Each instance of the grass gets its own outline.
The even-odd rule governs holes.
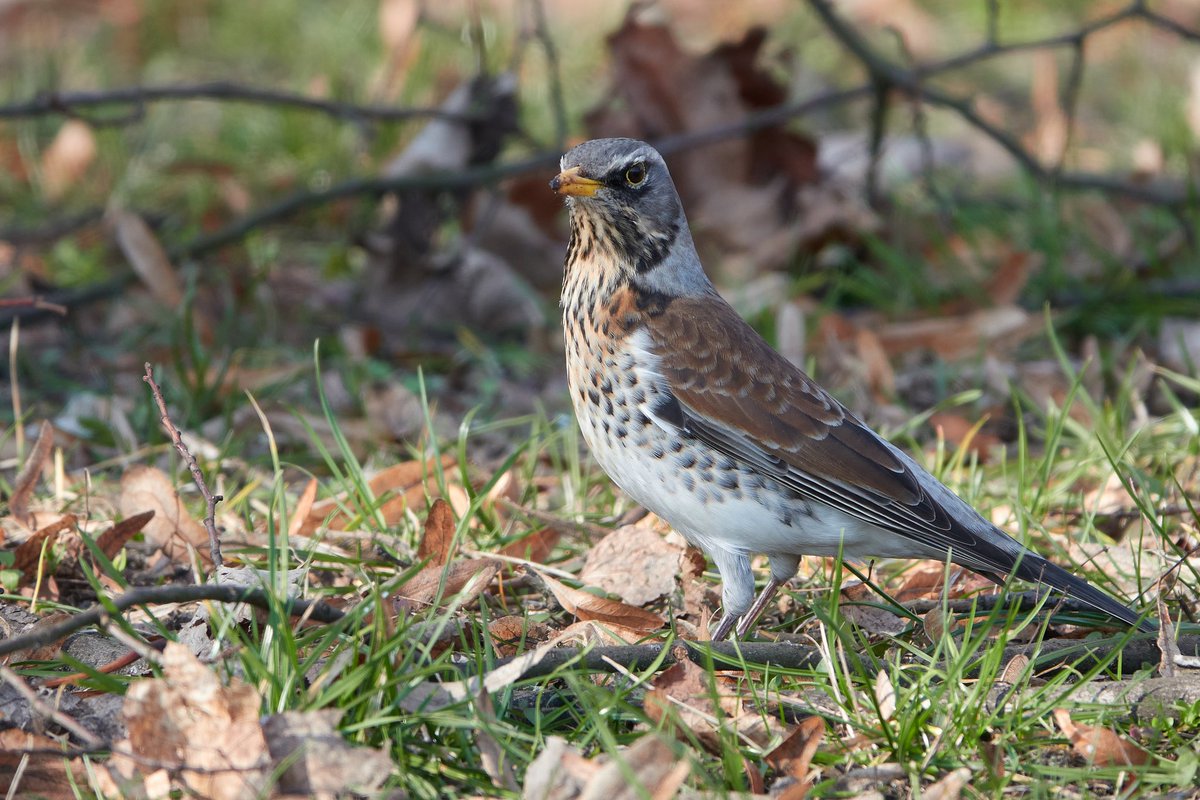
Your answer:
[[[201,460],[209,483],[224,483],[226,524],[244,529],[246,544],[227,544],[227,555],[259,571],[277,603],[244,621],[222,606],[212,607],[212,666],[260,691],[263,711],[335,709],[344,738],[386,751],[396,767],[387,785],[415,798],[500,793],[482,758],[494,748],[520,781],[554,736],[591,758],[611,758],[632,779],[626,746],[660,733],[676,759],[691,765],[688,787],[719,796],[751,789],[753,769],[775,778],[764,757],[800,715],[818,714],[827,724],[811,796],[831,796],[851,768],[900,765],[886,796],[915,795],[960,766],[972,771],[965,796],[1049,796],[1066,784],[1081,796],[1153,793],[1196,785],[1200,705],[1177,702],[1165,714],[1130,720],[1127,707],[1080,702],[1076,687],[1120,672],[1116,663],[1043,672],[1035,659],[1011,676],[1004,646],[1042,634],[1045,623],[1095,623],[1094,617],[1053,612],[1050,601],[1036,616],[994,611],[956,626],[933,611],[890,636],[859,629],[846,614],[848,603],[894,607],[886,597],[846,600],[838,593],[864,566],[827,564],[795,588],[794,614],[770,614],[761,629],[819,647],[826,658],[813,670],[754,664],[720,678],[710,670],[698,702],[723,724],[701,736],[678,708],[652,716],[644,703],[661,663],[598,677],[575,665],[505,686],[487,697],[427,699],[431,686],[485,674],[506,657],[487,625],[504,614],[560,630],[572,620],[515,574],[477,600],[444,595],[429,608],[395,610],[394,595],[423,565],[414,555],[424,524],[423,511],[389,521],[369,478],[376,467],[434,455],[430,493],[466,497],[454,534],[459,546],[491,554],[525,535],[535,522],[498,513],[486,496],[506,473],[514,474],[521,503],[575,522],[612,527],[629,506],[584,454],[574,422],[557,407],[513,419],[504,412],[498,387],[509,375],[535,376],[553,357],[463,334],[455,353],[427,359],[423,371],[353,354],[337,343],[330,323],[276,302],[269,278],[290,268],[351,280],[365,269],[352,234],[371,225],[370,210],[336,208],[255,233],[244,246],[180,269],[189,289],[185,307],[142,318],[112,340],[20,347],[14,377],[24,381],[25,421],[58,414],[65,398],[90,390],[128,402],[118,415],[137,440],[127,443],[113,417],[82,415],[88,434],[73,446],[66,494],[42,500],[68,510],[111,502],[127,459],[165,462],[157,414],[136,378],[93,366],[153,358],[169,366],[161,378],[178,425],[212,440],[218,457]],[[1163,317],[1197,315],[1195,299],[1131,277],[1088,223],[1088,205],[1018,188],[1018,208],[966,200],[954,206],[943,230],[928,223],[937,211],[927,198],[898,210],[894,230],[851,252],[829,273],[807,263],[794,284],[831,312],[868,306],[898,318],[931,313],[951,299],[982,294],[982,276],[958,270],[957,243],[986,263],[1000,242],[1045,255],[1021,301],[1034,308],[1049,300],[1061,314],[1021,355],[1056,359],[1066,377],[1067,394],[1048,406],[1017,396],[1015,445],[984,461],[971,449],[929,439],[926,412],[891,433],[940,478],[986,513],[1001,508],[1007,527],[1040,552],[1125,598],[1152,591],[1159,563],[1139,554],[1183,558],[1178,541],[1194,535],[1197,513],[1155,514],[1196,496],[1198,372],[1155,371],[1156,415],[1140,413],[1147,394],[1133,379],[1131,346],[1155,334]],[[0,170],[6,224],[23,224],[110,202],[156,211],[163,240],[179,242],[232,213],[219,179],[229,177],[259,206],[290,190],[379,169],[412,132],[404,127],[359,128],[309,114],[190,102],[152,107],[138,126],[98,130],[98,161],[79,190],[58,201],[45,196],[36,171],[24,182]],[[123,29],[103,22],[82,48],[25,55],[0,80],[0,97],[15,101],[43,88],[253,76],[297,92],[323,84],[334,97],[364,101],[383,55],[370,29],[377,4],[217,3],[199,13],[175,4],[147,4],[137,33],[143,49],[136,65],[108,58]],[[435,103],[448,76],[469,73],[480,50],[457,29],[430,22],[395,102]],[[410,444],[362,443],[347,420],[362,415],[362,387],[400,381],[421,398],[424,434]],[[1116,476],[1142,515],[1124,536],[1141,544],[1127,564],[1087,564],[1070,539],[1108,544],[1101,528],[1111,522],[1094,491]],[[1087,766],[1051,718],[1064,707],[1074,721],[1117,731],[1152,751],[1148,764],[1131,768]],[[124,268],[101,236],[65,237],[42,254],[49,277],[62,285],[90,285]],[[362,544],[330,551],[328,530],[304,541],[288,534],[307,478],[317,478],[321,499],[333,498]],[[603,89],[595,74],[604,49],[598,35],[563,49],[571,118]],[[523,124],[535,143],[553,137],[542,62],[535,52],[522,64]],[[326,339],[314,370],[243,393],[223,384],[234,367],[302,363],[316,334]],[[30,678],[84,670],[86,688],[120,694],[134,681],[63,656],[19,664]],[[346,616],[335,624],[297,627],[283,608],[289,592],[346,604]],[[0,135],[35,166],[60,122],[7,123]],[[783,28],[811,45],[805,65],[835,75],[845,56],[797,18]],[[1001,19],[1013,36],[1048,34],[1072,11],[1036,16],[1019,3]],[[1086,336],[1100,336],[1101,400],[1089,392],[1071,354]],[[1130,221],[1138,252],[1148,255],[1177,222],[1148,210]],[[982,391],[955,393],[956,367],[946,366],[938,406],[978,418]],[[508,20],[488,20],[486,60],[493,66],[509,62],[517,42]],[[458,372],[470,370],[480,383],[452,433],[442,427]],[[129,582],[127,553],[86,576],[99,597]],[[593,541],[581,534],[563,538],[550,561],[573,572]],[[886,592],[904,583],[908,564],[875,564],[869,579]],[[1117,92],[1102,104],[1124,122],[1144,111],[1133,92]],[[1178,113],[1155,95],[1152,123],[1180,140]],[[1177,257],[1152,272],[1161,282],[1187,278],[1191,260]],[[1162,49],[1150,67],[1175,76],[1185,54]],[[740,738],[733,725],[751,718],[775,733],[759,740]],[[979,31],[981,4],[950,19],[951,27]],[[287,408],[306,435],[288,438],[276,425]],[[1194,557],[1179,570],[1183,586],[1200,585]],[[743,716],[732,720],[717,699],[740,696]],[[879,674],[895,693],[895,710],[884,714]],[[1080,275],[1069,260],[1084,251],[1097,271]],[[479,457],[499,436],[505,441],[500,457]],[[196,322],[214,304],[211,333]],[[667,629],[649,639],[669,643],[679,631]],[[1108,70],[1137,70],[1121,58]],[[330,396],[339,381],[350,401]]]
[[[419,700],[432,684],[484,674],[501,661],[487,624],[502,613],[560,627],[571,620],[520,589],[460,606],[453,597],[409,615],[388,613],[390,595],[419,569],[420,562],[365,550],[357,558],[328,559],[317,547],[288,541],[288,522],[296,507],[291,470],[272,449],[271,478],[239,501],[248,516],[266,527],[265,545],[228,549],[230,556],[258,570],[279,601],[291,591],[352,601],[345,619],[332,625],[295,628],[280,604],[241,624],[223,607],[213,609],[215,668],[258,688],[264,711],[338,709],[340,730],[351,742],[386,749],[396,767],[390,785],[417,797],[496,793],[494,778],[480,766],[484,736],[498,744],[503,759],[521,777],[552,735],[563,737],[589,757],[623,758],[623,747],[655,730],[667,737],[675,754],[693,765],[689,786],[721,795],[750,789],[745,762],[766,773],[765,756],[782,734],[752,742],[734,735],[731,720],[703,739],[675,712],[654,720],[642,705],[658,665],[644,665],[626,675],[599,677],[566,665],[550,676],[510,684],[490,696],[490,710],[473,697],[423,707]],[[840,776],[854,768],[898,763],[901,774],[888,791],[915,792],[960,766],[973,772],[968,796],[1001,796],[1069,782],[1085,795],[1129,791],[1133,780],[1144,791],[1191,785],[1196,773],[1200,707],[1185,704],[1131,727],[1127,708],[1074,702],[1073,691],[1115,671],[1115,663],[1042,673],[1035,658],[1015,676],[1006,674],[1005,644],[1040,637],[1046,618],[996,610],[929,638],[928,623],[914,622],[896,637],[868,633],[845,618],[837,588],[851,579],[837,563],[803,587],[811,609],[763,629],[814,636],[826,657],[816,670],[748,664],[730,680],[709,674],[711,694],[740,696],[750,715],[779,731],[803,709],[824,715],[829,732],[815,759],[817,797],[833,791]],[[1025,443],[1014,462],[983,464],[962,452],[938,449],[929,468],[983,509],[1006,504],[1037,547],[1063,563],[1068,554],[1053,552],[1064,537],[1037,524],[1059,508],[1084,508],[1080,488],[1113,473],[1137,482],[1130,493],[1140,505],[1162,505],[1182,465],[1196,457],[1195,411],[1186,406],[1137,430],[1129,430],[1116,412],[1132,400],[1127,393],[1114,398],[1089,429],[1071,420],[1072,405],[1043,411],[1036,450]],[[470,506],[455,530],[461,545],[489,553],[514,536],[521,523],[501,523],[480,500],[510,465],[527,479],[550,477],[557,488],[545,502],[563,517],[610,520],[615,501],[607,483],[579,455],[574,431],[530,420],[526,438],[485,482],[467,480],[473,430],[465,425],[458,441],[427,444],[457,457],[454,467],[438,467],[435,485],[460,484],[469,491]],[[354,527],[397,540],[392,552],[411,552],[420,534],[420,519],[391,528],[381,523],[365,471],[326,405],[337,448],[323,453],[329,477],[321,479],[322,495],[342,492]],[[1091,767],[1072,755],[1050,716],[1064,707],[1077,722],[1131,734],[1154,756],[1137,768]],[[22,665],[26,674],[45,676],[84,669],[94,673],[84,686],[119,694],[131,679],[97,674],[72,659]],[[1180,521],[1148,516],[1151,541],[1169,543]],[[552,560],[565,566],[587,550],[584,538],[565,539]],[[1117,574],[1088,574],[1118,594],[1140,586]],[[882,673],[896,694],[894,711],[881,713],[878,684]],[[883,587],[898,585],[897,565],[886,565],[873,581]],[[1196,389],[1196,379],[1167,375],[1180,392]],[[1094,515],[1083,515],[1073,535],[1090,536]],[[105,563],[107,579],[123,584],[122,571]],[[330,575],[343,575],[341,588],[328,587]],[[674,633],[665,631],[651,639],[669,642]],[[1087,404],[1084,393],[1076,392],[1071,403]]]

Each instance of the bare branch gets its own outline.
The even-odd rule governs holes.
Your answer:
[[[1073,45],[1091,33],[1135,16],[1144,16],[1138,3],[1095,22],[1072,34],[1013,45],[985,45],[967,53],[923,68],[906,69],[879,55],[858,32],[835,12],[829,0],[808,0],[809,4],[836,38],[861,62],[873,81],[881,82],[954,112],[967,123],[997,143],[1024,169],[1037,180],[1054,188],[1073,190],[1098,190],[1146,202],[1173,207],[1189,202],[1195,193],[1190,185],[1160,185],[1133,183],[1111,176],[1088,173],[1059,172],[1046,167],[1011,134],[987,121],[976,111],[970,99],[956,97],[923,81],[930,75],[1006,52],[1041,47]]]
[[[195,100],[225,101],[289,107],[324,114],[338,119],[359,121],[398,122],[416,119],[440,118],[468,122],[478,121],[474,115],[448,112],[438,108],[361,105],[320,99],[295,93],[228,82],[154,86],[137,86],[91,91],[43,92],[24,102],[0,106],[0,119],[24,118],[58,114],[78,118],[83,110],[115,106],[133,106],[132,110],[115,117],[89,117],[87,121],[94,125],[126,124],[142,117],[146,105],[157,102]]]
[[[0,308],[32,308],[57,314],[64,317],[67,313],[67,308],[62,305],[44,300],[41,296],[34,296],[30,297],[6,298],[0,298]]]
[[[109,604],[117,613],[136,606],[209,600],[227,603],[245,603],[265,610],[280,606],[290,616],[303,616],[314,621],[329,624],[337,622],[345,616],[343,612],[319,601],[294,598],[276,598],[262,590],[227,583],[223,584],[177,585],[134,588],[112,599]],[[95,625],[103,625],[111,617],[109,608],[99,603],[54,625],[36,629],[23,635],[0,640],[0,656],[56,642],[76,631]]]
[[[220,495],[213,495],[207,485],[196,460],[182,440],[181,433],[171,420],[161,391],[154,380],[151,363],[146,362],[143,380],[149,385],[160,412],[160,419],[170,438],[191,472],[194,481],[206,502],[207,508],[204,524],[209,536],[211,557],[215,568],[219,569],[222,565],[220,541],[215,521],[216,504],[224,498]]]
[[[98,748],[103,744],[102,740],[67,714],[46,703],[28,683],[8,666],[0,665],[0,678],[11,687],[39,714],[55,723],[75,736],[89,748]]]
[[[560,149],[565,147],[568,130],[567,116],[561,76],[561,68],[556,47],[550,34],[543,0],[529,0],[532,10],[534,25],[534,34],[543,49],[549,72],[549,85],[551,104],[554,112],[555,130],[555,145]]]

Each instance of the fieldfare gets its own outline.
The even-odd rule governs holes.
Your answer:
[[[1035,554],[988,521],[908,456],[878,435],[760,337],[715,290],[700,263],[676,189],[661,154],[647,144],[629,138],[586,141],[564,155],[550,188],[566,198],[571,226],[561,298],[570,392],[582,434],[599,464],[626,494],[658,515],[712,559],[722,577],[723,614],[711,637],[723,640],[738,622],[736,635],[744,637],[777,589],[796,574],[801,555],[948,559],[1000,583],[1002,573],[1045,584],[1142,630],[1154,630],[1153,624],[1082,579]],[[756,601],[750,555],[760,553],[769,557],[770,579]]]

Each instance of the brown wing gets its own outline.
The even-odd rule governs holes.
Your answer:
[[[727,455],[775,479],[807,499],[821,501],[845,513],[928,546],[955,550],[955,560],[977,568],[1008,571],[1013,558],[979,541],[979,537],[951,519],[945,508],[925,489],[917,473],[848,410],[771,347],[725,301],[712,297],[675,299],[659,313],[643,319],[657,352],[671,354],[661,358],[660,370],[673,393],[676,409],[666,400],[659,415]]]

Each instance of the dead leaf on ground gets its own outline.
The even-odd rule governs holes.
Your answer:
[[[52,142],[42,154],[40,164],[42,187],[48,199],[53,201],[61,198],[82,179],[94,161],[97,151],[95,137],[90,126],[80,119],[68,119],[61,126]]]
[[[665,625],[665,621],[658,615],[640,608],[621,602],[600,597],[585,591],[571,588],[542,572],[535,570],[536,574],[542,579],[565,610],[582,620],[588,620],[618,625],[647,633],[659,630]]]
[[[691,762],[686,759],[677,759],[670,745],[654,734],[646,734],[631,745],[615,754],[591,777],[580,796],[580,800],[639,800],[648,794],[655,800],[668,800],[675,796],[690,772]]]
[[[174,310],[182,306],[184,295],[182,282],[157,237],[138,213],[117,209],[110,212],[115,237],[118,245],[135,272],[155,300],[166,309]]]
[[[531,532],[527,535],[507,545],[501,550],[501,554],[509,557],[522,559],[531,563],[545,564],[563,534],[559,528],[545,527]]]
[[[110,560],[116,557],[117,553],[123,548],[130,538],[142,531],[156,513],[152,510],[146,511],[126,518],[114,524],[96,539],[96,547]]]
[[[589,760],[565,740],[555,736],[548,737],[543,750],[526,770],[522,791],[523,800],[636,800],[647,796],[656,800],[669,800],[675,796],[690,772],[690,760],[677,759],[670,745],[654,734],[646,734],[611,758],[603,755]]]
[[[718,753],[720,748],[718,730],[722,728],[732,728],[742,737],[762,747],[778,732],[779,725],[773,718],[766,720],[756,712],[747,712],[738,696],[728,693],[721,678],[712,674],[689,659],[681,645],[675,650],[676,664],[655,677],[644,699],[644,710],[649,718],[657,723],[670,714],[674,714],[706,747]]]
[[[707,559],[700,549],[690,546],[680,555],[678,569],[679,581],[682,589],[683,603],[683,612],[694,619],[700,620],[707,614],[712,612],[714,596],[713,586],[702,576],[707,568]]]
[[[552,634],[550,627],[529,618],[509,615],[492,620],[488,625],[488,633],[492,640],[492,645],[502,657],[514,656],[522,644],[527,646],[539,644],[550,638]]]
[[[29,503],[54,446],[54,429],[49,422],[43,420],[40,426],[38,436],[13,484],[13,489],[8,501],[9,513],[23,524],[30,524]]]
[[[672,592],[675,587],[675,574],[683,548],[669,542],[658,532],[645,525],[627,525],[613,531],[591,548],[578,578],[582,583],[595,586],[618,596],[625,602],[634,606],[642,606]]]
[[[787,736],[784,740],[766,755],[766,761],[778,772],[794,779],[795,783],[787,787],[781,797],[785,797],[789,800],[802,800],[811,784],[808,777],[810,763],[825,735],[825,722],[820,716],[811,716],[799,723]]]
[[[542,750],[526,770],[522,791],[522,800],[573,800],[578,797],[588,783],[602,767],[600,759],[590,760],[560,736],[548,736]]]
[[[1066,709],[1056,709],[1053,714],[1054,721],[1070,742],[1075,753],[1092,765],[1101,767],[1108,766],[1137,766],[1147,764],[1151,758],[1151,754],[1135,743],[1120,736],[1115,732],[1107,728],[1074,722]]]
[[[923,800],[958,800],[963,790],[972,777],[971,769],[962,767],[948,773],[931,785],[923,789],[921,793]]]
[[[500,570],[500,562],[486,557],[456,561],[448,565],[431,565],[424,568],[395,591],[394,598],[401,598],[410,602],[425,605],[432,603],[438,597],[440,588],[443,601],[456,597],[461,593],[465,593],[456,601],[465,606],[478,597],[491,583]]]
[[[318,489],[318,483],[315,478],[311,478],[306,485],[304,490],[298,500],[289,517],[288,534],[289,540],[303,535],[302,533],[315,501]]]
[[[329,795],[353,794],[372,796],[394,770],[391,758],[386,752],[375,748],[351,745],[338,731],[336,724],[344,712],[338,709],[324,709],[315,711],[292,711],[271,715],[262,720],[262,729],[275,771],[280,769],[277,789],[283,792],[304,795],[324,794]]]
[[[64,639],[60,638],[43,645],[37,645],[16,651],[0,657],[0,664],[7,664],[25,661],[49,661],[58,657],[64,643]],[[32,624],[19,630],[12,631],[10,635],[33,636],[40,632],[44,632],[67,620],[72,615],[65,613],[57,612],[44,615]]]
[[[896,710],[896,693],[890,678],[885,670],[880,670],[876,675],[874,686],[874,695],[881,721],[886,721],[894,715]]]
[[[42,558],[43,551],[53,546],[54,541],[62,531],[73,528],[77,521],[73,514],[66,514],[60,519],[38,530],[15,549],[14,556],[13,568],[21,572],[21,585],[27,585],[33,582],[37,576],[37,567]]]
[[[417,511],[424,507],[426,494],[435,495],[438,491],[435,475],[438,469],[449,470],[455,466],[456,460],[453,455],[447,454],[440,459],[413,460],[396,464],[381,470],[369,479],[368,484],[375,499],[389,495],[380,506],[377,513],[383,518],[384,524],[391,526],[399,524],[409,510]],[[344,530],[351,517],[338,506],[352,503],[352,498],[344,493],[314,503],[306,521],[301,530],[302,534],[310,536],[326,524],[330,530]]]
[[[77,787],[88,785],[88,770],[80,758],[68,758],[55,752],[63,749],[63,743],[35,733],[28,733],[16,728],[0,729],[0,776],[8,776],[3,789],[14,797],[72,798],[77,796]],[[19,767],[21,772],[19,783],[14,781]]]
[[[479,724],[475,726],[474,735],[476,746],[480,754],[481,765],[495,787],[515,792],[518,788],[514,763],[489,729],[497,723],[490,693],[482,690],[475,700],[474,704]]]
[[[147,523],[144,529],[147,541],[160,548],[173,560],[186,561],[193,548],[205,562],[212,558],[208,550],[208,535],[204,527],[190,515],[166,474],[159,469],[141,465],[135,465],[126,470],[121,480],[121,491],[118,505],[122,516],[132,517],[147,511],[154,511],[154,516]]]
[[[450,560],[456,526],[453,509],[445,499],[437,498],[431,506],[425,522],[424,531],[417,553],[418,559],[430,559],[430,565],[440,566],[445,564]]]
[[[964,449],[978,456],[982,463],[986,463],[994,451],[1003,446],[1002,440],[995,434],[981,430],[987,418],[973,422],[960,414],[949,412],[935,412],[929,416],[929,425],[938,433],[939,437],[960,450]]]
[[[129,688],[123,705],[129,740],[118,744],[108,765],[121,779],[141,782],[142,768],[135,760],[120,753],[130,750],[135,756],[175,772],[186,790],[205,797],[256,798],[265,790],[272,766],[259,720],[260,700],[257,690],[235,678],[226,687],[214,671],[200,662],[185,646],[169,641],[163,653],[163,678],[136,680]]]
[[[994,308],[982,309],[959,316],[926,318],[885,324],[878,329],[879,340],[888,356],[894,356],[915,351],[931,351],[948,362],[977,356],[982,352],[1008,352],[1020,343],[1042,331],[1044,323],[1041,317],[1016,306],[1002,306]]]

